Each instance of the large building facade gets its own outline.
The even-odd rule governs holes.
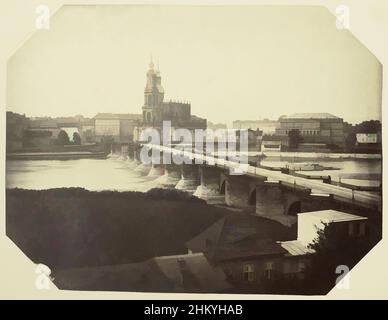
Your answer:
[[[291,130],[299,130],[300,135],[304,144],[313,144],[317,145],[320,144],[328,146],[336,147],[343,149],[345,145],[345,140],[343,119],[327,113],[298,113],[287,116],[284,116],[279,119],[280,125],[276,130],[276,134],[280,136],[288,136]]]
[[[191,114],[191,104],[187,102],[170,101],[166,102],[164,100],[164,89],[161,83],[161,76],[159,70],[156,70],[152,61],[151,61],[147,75],[147,80],[144,95],[144,104],[142,108],[142,124],[137,129],[137,133],[135,133],[135,137],[139,140],[142,129],[151,127],[157,129],[161,129],[164,121],[170,121],[172,130],[176,128],[183,128],[191,130],[200,129],[206,129],[206,120],[195,116]]]
[[[97,142],[102,142],[106,141],[115,142],[129,142],[133,141],[133,136],[134,130],[141,122],[143,116],[136,114],[122,114],[102,113],[98,113],[94,118],[94,132],[95,138]]]

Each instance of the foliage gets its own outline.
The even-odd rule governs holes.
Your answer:
[[[325,294],[335,286],[337,277],[340,275],[336,273],[337,267],[341,265],[347,266],[350,270],[362,259],[379,240],[374,234],[370,233],[364,236],[359,235],[349,236],[346,223],[339,231],[339,223],[324,224],[324,228],[318,230],[318,237],[308,246],[316,251],[312,256],[311,263],[306,270],[305,276],[306,276],[305,282],[308,284],[308,290],[315,294]]]
[[[301,136],[300,131],[299,129],[293,129],[288,132],[289,139],[289,145],[290,149],[295,149],[298,147],[299,143],[301,143],[303,139]]]
[[[81,145],[81,138],[78,132],[74,132],[73,135],[73,143],[77,145]]]
[[[52,136],[52,132],[48,130],[25,130],[23,136],[25,139],[36,138],[48,138]]]
[[[54,270],[76,267],[96,266],[129,263],[143,261],[151,257],[187,253],[185,243],[226,214],[225,209],[214,207],[200,201],[183,200],[175,201],[168,199],[170,195],[164,196],[159,193],[157,198],[153,198],[151,193],[105,191],[93,192],[80,188],[60,188],[45,190],[34,190],[12,189],[7,190],[6,227],[7,234],[29,258],[36,262],[44,263]]]
[[[63,130],[60,130],[59,135],[58,133],[57,141],[56,141],[58,145],[63,145],[61,146],[69,144],[69,138],[67,132]]]
[[[345,144],[348,151],[352,151],[356,143],[356,134],[359,133],[381,133],[382,128],[381,123],[379,120],[370,120],[368,121],[364,121],[358,124],[354,125],[344,122],[344,124]]]

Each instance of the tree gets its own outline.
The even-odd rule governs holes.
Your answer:
[[[293,129],[288,132],[289,139],[289,145],[290,149],[296,149],[301,141],[303,140],[300,134],[300,130],[298,129]]]
[[[74,132],[73,135],[73,143],[77,145],[81,145],[81,138],[78,132]]]
[[[345,224],[340,230],[336,224],[326,224],[323,229],[318,230],[318,237],[308,246],[316,252],[312,256],[310,265],[306,268],[304,285],[307,290],[314,294],[325,294],[335,286],[336,280],[341,274],[336,273],[338,266],[346,266],[351,270],[369,251],[380,239],[379,235],[374,232],[370,232],[364,236],[349,236],[347,228],[343,228]]]
[[[63,130],[61,130],[58,135],[57,140],[57,144],[59,145],[63,145],[61,146],[69,144],[69,138],[67,132]]]

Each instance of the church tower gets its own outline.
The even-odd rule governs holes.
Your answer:
[[[143,122],[146,124],[154,124],[161,123],[162,119],[162,107],[164,96],[164,90],[161,84],[161,78],[159,70],[154,70],[154,65],[151,58],[149,69],[147,73],[147,81],[144,93],[144,105],[142,109],[143,111]]]

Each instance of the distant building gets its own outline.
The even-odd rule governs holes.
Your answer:
[[[378,133],[356,133],[356,140],[357,144],[374,144],[381,143],[381,134],[380,132]]]
[[[95,132],[94,134],[95,126],[95,121],[93,120],[85,120],[80,123],[79,131],[81,138],[82,143],[90,143],[95,142]]]
[[[19,150],[23,148],[24,135],[24,131],[28,128],[29,124],[29,119],[24,115],[19,114],[7,111],[6,116],[6,148],[7,152]]]
[[[223,123],[213,123],[209,121],[207,121],[207,128],[209,129],[216,130],[220,129],[225,130],[227,129],[227,125]]]
[[[138,126],[142,119],[142,116],[138,114],[124,114],[102,113],[98,113],[94,118],[94,132],[95,138],[97,142],[109,141],[116,142],[128,142],[133,141],[134,129]]]
[[[255,130],[259,129],[260,130],[265,134],[273,134],[275,133],[277,128],[279,128],[280,124],[279,122],[275,120],[264,119],[262,120],[239,120],[233,121],[232,125],[234,129],[250,129]]]
[[[147,74],[147,80],[144,95],[144,104],[142,108],[142,124],[137,128],[137,132],[135,135],[135,139],[139,139],[142,129],[151,127],[160,130],[161,130],[163,121],[170,121],[171,123],[172,131],[177,128],[184,128],[189,130],[202,129],[206,129],[207,125],[206,120],[195,116],[191,114],[191,104],[187,102],[170,101],[166,102],[164,100],[164,90],[161,84],[161,79],[160,72],[154,69],[154,65],[151,60]]]
[[[272,151],[276,151],[278,152],[282,150],[282,146],[287,148],[288,144],[288,137],[279,136],[275,135],[265,135],[262,137],[261,146],[261,151],[265,152]]]
[[[51,146],[55,145],[59,133],[61,129],[57,127],[46,127],[44,128],[29,128],[25,130],[24,146],[28,148],[43,147]],[[70,141],[73,137],[69,137]]]
[[[41,128],[39,129],[48,128],[54,128],[58,127],[58,122],[54,119],[50,117],[33,117],[31,118],[30,119],[30,128]]]
[[[295,129],[299,130],[301,136],[304,144],[309,144],[306,151],[313,151],[318,148],[323,149],[326,147],[343,149],[345,146],[345,140],[343,119],[327,113],[298,113],[287,116],[284,116],[279,119],[280,127],[276,129],[276,134],[282,136],[288,136],[289,132]],[[311,148],[311,144],[315,144],[315,146]]]

